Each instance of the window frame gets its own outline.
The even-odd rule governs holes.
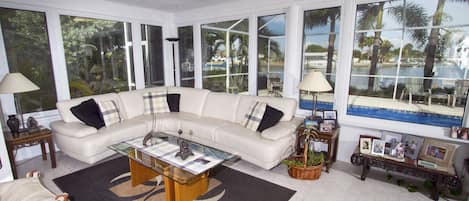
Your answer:
[[[62,37],[62,32],[60,21],[60,15],[66,15],[97,19],[118,21],[131,23],[132,35],[134,72],[136,89],[141,89],[145,88],[144,82],[143,61],[143,56],[141,48],[140,24],[143,24],[162,27],[163,40],[171,35],[170,27],[174,24],[155,18],[147,18],[120,16],[107,13],[101,14],[91,11],[72,10],[60,7],[52,7],[48,5],[44,6],[39,6],[35,4],[25,4],[5,2],[0,2],[0,7],[12,9],[25,10],[45,13],[46,20],[46,24],[48,28],[49,43],[51,56],[53,76],[54,76],[57,101],[70,100],[70,95],[66,65],[65,54]],[[28,113],[24,113],[24,120],[30,116],[34,117],[40,125],[48,127],[50,122],[61,119],[57,109]],[[163,41],[163,52],[165,76],[165,85],[171,85],[173,81],[172,75],[168,75],[168,68],[172,67],[172,55],[167,52],[171,50],[171,45]],[[13,95],[9,94],[2,94],[0,97],[4,114],[17,114],[15,105]],[[1,36],[0,47],[0,56],[6,57],[6,51],[3,43],[3,36]],[[0,68],[0,76],[9,73],[8,65],[2,65]],[[7,63],[4,59],[0,64]]]
[[[356,116],[347,114],[348,101],[349,97],[349,90],[351,74],[354,34],[345,34],[341,37],[339,53],[342,59],[338,63],[338,65],[343,66],[342,69],[337,69],[337,75],[339,75],[335,78],[343,81],[338,84],[336,81],[336,86],[341,93],[336,93],[336,99],[335,106],[338,110],[338,114],[341,124],[354,127],[358,127],[367,129],[386,130],[397,132],[408,133],[429,137],[448,140],[448,138],[444,135],[448,132],[448,128],[436,126],[389,120]],[[347,8],[347,17],[343,16],[342,18],[341,33],[355,33],[356,7],[360,4],[382,2],[387,0],[357,0],[352,2],[346,1],[343,6]]]

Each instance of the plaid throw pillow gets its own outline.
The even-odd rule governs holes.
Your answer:
[[[98,103],[99,107],[103,117],[105,124],[106,127],[113,125],[111,124],[119,123],[121,120],[120,114],[115,102],[112,100],[108,100],[110,101],[102,101]]]
[[[252,104],[245,115],[245,117],[242,123],[243,126],[251,130],[256,131],[257,131],[258,128],[262,120],[264,114],[266,110],[267,104],[263,102],[254,102],[256,103]]]
[[[165,92],[148,92],[143,94],[144,106],[144,113],[147,114],[161,113],[170,112],[170,110],[167,101],[167,96]]]

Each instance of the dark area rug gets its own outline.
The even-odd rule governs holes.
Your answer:
[[[62,191],[69,193],[72,201],[130,201],[137,200],[154,201],[165,200],[164,191],[164,184],[156,185],[159,182],[155,179],[144,183],[135,187],[130,187],[130,178],[127,174],[129,171],[128,159],[125,157],[121,157],[57,178],[53,180]],[[295,191],[257,178],[232,169],[224,166],[219,166],[210,171],[209,189],[207,193],[198,198],[214,200],[224,191],[224,195],[218,200],[223,201],[287,201],[292,197]]]

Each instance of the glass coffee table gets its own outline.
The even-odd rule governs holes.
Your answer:
[[[130,169],[132,187],[156,177],[160,175],[164,176],[164,181],[166,197],[166,201],[191,201],[207,191],[208,187],[208,176],[211,169],[221,164],[225,161],[234,159],[238,156],[211,147],[196,143],[186,139],[166,133],[158,132],[153,135],[147,146],[143,145],[144,136],[125,141],[109,146],[109,148],[120,154],[128,157]],[[180,150],[182,141],[184,146],[189,148],[193,154],[184,159],[176,155]]]

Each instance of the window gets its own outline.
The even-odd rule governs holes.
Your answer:
[[[337,52],[340,29],[340,7],[334,7],[315,10],[305,11],[304,16],[303,47],[303,63],[302,78],[312,71],[321,71],[325,76],[328,81],[333,88],[332,92],[320,93],[318,96],[317,108],[329,110],[333,108],[334,92],[336,69],[336,60],[338,57]],[[301,91],[300,96],[300,109],[312,109],[312,101],[313,97],[310,93]]]
[[[258,65],[257,92],[258,96],[277,96],[281,97],[283,92],[284,63],[285,51],[285,14],[280,14],[276,15],[264,16],[258,18]]]
[[[164,86],[164,70],[163,47],[163,43],[162,28],[159,26],[145,25],[141,24],[142,38],[142,47],[144,63],[145,87],[160,86]]]
[[[183,87],[194,87],[194,58],[193,35],[193,26],[186,26],[178,28],[179,46],[179,50],[180,72],[180,85]]]
[[[469,86],[468,71],[469,26],[466,19],[469,8],[469,3],[462,1],[413,0],[393,1],[363,4],[357,5],[354,45],[347,114],[354,115],[446,127],[461,125],[462,117],[466,100],[466,91]]]
[[[57,100],[51,58],[50,49],[45,16],[45,13],[39,12],[12,9],[0,8],[0,19],[2,34],[6,51],[9,70],[11,72],[20,72],[34,83],[40,87],[40,90],[18,94],[15,94],[16,98],[19,98],[21,107],[24,113],[41,111],[55,109],[55,104]]]
[[[201,25],[202,43],[202,57],[203,67],[202,71],[203,81],[203,88],[218,92],[241,93],[248,91],[248,19],[241,19],[239,20],[227,21]]]
[[[61,15],[60,17],[65,54],[69,83],[71,98],[113,92],[126,91],[131,89],[134,86],[133,75],[132,44],[130,23],[90,18]]]

